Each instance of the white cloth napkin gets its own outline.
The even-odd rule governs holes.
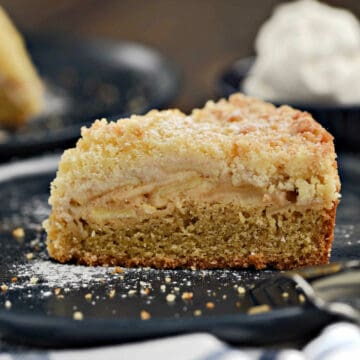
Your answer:
[[[326,328],[320,335],[301,350],[287,349],[278,350],[243,348],[232,347],[209,334],[201,333],[172,337],[124,345],[102,347],[90,349],[42,352],[23,352],[0,355],[0,360],[16,359],[33,360],[37,359],[56,360],[88,360],[103,359],[110,360],[115,359],[144,360],[168,360],[172,359],[191,360],[299,360],[307,359],[312,360],[360,360],[360,327],[347,323],[337,323]]]

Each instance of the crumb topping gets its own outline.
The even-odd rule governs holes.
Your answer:
[[[79,321],[83,320],[84,317],[82,312],[78,311],[75,311],[73,314],[73,319]]]
[[[12,307],[12,303],[8,300],[6,300],[4,304],[4,305],[6,309],[10,309]]]
[[[25,237],[25,232],[23,228],[15,228],[12,233],[12,234],[15,238],[20,239]]]
[[[269,305],[265,304],[261,305],[259,305],[249,308],[249,309],[247,313],[250,315],[262,314],[260,313],[262,313],[271,311],[271,307]]]
[[[236,93],[227,100],[207,103],[203,109],[197,109],[187,116],[177,110],[151,111],[144,116],[135,115],[128,119],[122,119],[116,122],[108,122],[104,119],[95,121],[91,128],[82,128],[82,137],[78,142],[76,148],[64,151],[57,176],[52,185],[50,204],[76,207],[107,195],[114,197],[128,193],[137,199],[135,190],[140,188],[144,203],[143,211],[150,214],[163,205],[161,196],[153,203],[146,200],[146,184],[157,184],[168,173],[175,174],[174,184],[186,184],[179,191],[194,189],[207,193],[212,185],[215,192],[228,192],[228,188],[220,188],[215,184],[227,184],[241,192],[243,199],[250,190],[259,203],[279,204],[296,202],[301,205],[317,203],[331,208],[339,196],[339,184],[332,136],[313,119],[310,114],[284,106],[278,108],[268,103]],[[120,216],[133,217],[137,215],[129,206],[129,210]],[[100,209],[101,214],[94,214],[106,218],[106,209]],[[84,179],[79,186],[78,177]],[[186,181],[179,181],[185,177]]]
[[[171,293],[166,296],[166,301],[170,303],[171,303],[175,302],[176,298],[176,295]]]
[[[149,320],[151,318],[151,314],[147,311],[143,310],[140,312],[140,316],[141,320]]]

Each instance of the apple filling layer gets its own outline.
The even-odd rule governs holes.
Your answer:
[[[282,209],[297,202],[297,192],[281,190],[267,192],[263,189],[247,184],[240,186],[233,186],[229,180],[221,184],[194,171],[183,171],[168,176],[162,181],[158,181],[134,187],[133,185],[116,187],[88,201],[86,207],[79,207],[79,213],[76,209],[76,202],[72,201],[72,211],[82,218],[99,224],[118,219],[135,218],[139,216],[155,215],[157,214],[162,216],[167,213],[171,213],[176,207],[180,212],[186,203],[193,201],[198,203],[211,204],[220,203],[225,204],[234,203],[244,208],[257,208],[266,206],[270,209]]]

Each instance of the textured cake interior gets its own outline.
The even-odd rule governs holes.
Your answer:
[[[50,202],[53,211],[45,225],[48,235],[48,249],[51,256],[62,262],[72,261],[90,265],[153,266],[161,268],[192,267],[200,268],[248,267],[289,269],[306,265],[326,263],[331,249],[336,211],[339,195],[339,183],[332,137],[308,114],[286,107],[277,108],[270,104],[238,94],[217,103],[211,102],[187,116],[178,111],[153,111],[144,116],[136,116],[113,123],[97,120],[91,128],[82,130],[82,137],[75,148],[65,152],[60,162],[57,176],[52,184]]]

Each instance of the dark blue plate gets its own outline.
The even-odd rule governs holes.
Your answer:
[[[276,296],[272,311],[255,315],[248,315],[249,308],[262,304],[251,295],[251,289],[262,279],[273,278],[277,271],[231,270],[213,270],[209,271],[185,270],[125,269],[120,274],[111,268],[97,268],[63,265],[51,261],[45,249],[45,235],[41,229],[41,223],[48,216],[50,209],[48,204],[49,184],[55,175],[58,158],[48,157],[0,167],[0,198],[2,202],[0,209],[0,284],[8,285],[8,290],[0,293],[0,336],[12,342],[51,347],[85,346],[132,341],[188,332],[207,331],[228,342],[250,345],[260,345],[290,342],[303,342],[314,336],[327,324],[338,319],[322,313],[299,302],[298,290],[286,283],[280,290],[288,293],[287,298]],[[343,186],[343,197],[339,207],[332,256],[332,262],[359,259],[360,239],[360,159],[347,155],[339,157],[339,162]],[[19,227],[24,228],[25,237],[13,237],[12,230]],[[81,311],[84,317],[82,321],[73,320],[74,311]],[[141,320],[141,311],[147,311],[152,317],[147,320]],[[193,299],[182,299],[183,292],[193,292]],[[168,302],[165,297],[172,292],[176,297],[173,302]],[[92,300],[84,298],[87,293],[92,293]],[[238,286],[246,288],[246,292],[239,291]],[[150,288],[149,292],[144,292],[143,288]]]
[[[335,144],[337,149],[356,151],[360,151],[360,105],[346,105],[324,104],[293,102],[291,104],[284,102],[291,106],[311,113],[315,119],[323,125],[335,138]],[[237,61],[224,71],[218,80],[217,85],[217,95],[223,97],[227,97],[231,94],[236,92],[243,91],[242,84],[244,80],[247,76],[254,61],[254,57],[249,57]],[[279,105],[284,104],[279,102],[274,105]]]
[[[160,109],[169,106],[179,89],[179,71],[173,63],[155,50],[142,45],[126,42],[114,42],[98,39],[77,39],[61,36],[31,35],[26,37],[29,52],[46,86],[46,108],[43,114],[15,132],[7,132],[0,142],[0,160],[7,160],[12,156],[21,156],[61,147],[72,146],[80,133],[80,127],[90,125],[95,119],[104,117],[114,119],[134,114],[142,114],[153,108]]]

